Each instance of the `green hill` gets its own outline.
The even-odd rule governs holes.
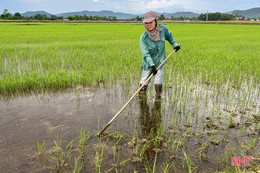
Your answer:
[[[255,18],[260,17],[260,7],[256,8],[252,8],[247,10],[234,10],[232,13],[232,15],[236,16],[237,15],[241,15],[248,18]]]
[[[28,11],[24,13],[21,13],[22,16],[27,17],[35,16],[35,15],[39,14],[43,15],[44,14],[48,17],[50,17],[51,13],[50,13],[43,11]]]

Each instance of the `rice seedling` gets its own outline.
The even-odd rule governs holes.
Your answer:
[[[69,150],[64,161],[64,165],[67,166],[69,166],[69,164],[71,160],[71,153],[73,150],[72,149],[74,141],[73,139],[67,146],[66,149],[70,149]]]
[[[42,143],[42,144],[37,140],[38,153],[39,157],[45,152],[46,146],[45,139]]]
[[[204,146],[200,148],[195,151],[196,153],[198,150],[199,154],[199,158],[200,164],[202,162],[202,158],[206,160],[208,157],[206,154],[205,152],[204,154],[204,150],[205,150],[209,147],[205,145]]]
[[[243,125],[243,126],[235,137],[236,138],[245,132],[246,127]]]
[[[108,137],[106,141],[103,145],[101,139],[102,138],[98,138],[98,146],[99,147],[95,148],[96,152],[95,157],[95,171],[97,172],[101,172],[101,166],[103,159],[104,148],[105,148],[107,141],[108,143],[109,138]]]
[[[135,145],[138,133],[138,127],[136,123],[135,126],[134,130],[133,135],[130,142],[128,143],[130,147],[133,147]]]
[[[246,139],[245,141],[241,143],[241,147],[246,149],[246,152],[250,153],[250,154],[256,158],[259,158],[260,156],[260,152],[258,147],[255,147],[255,144],[257,139],[255,138],[250,138],[249,144]]]
[[[56,163],[56,167],[52,169],[60,169],[62,166],[62,160],[64,157],[64,153],[62,147],[61,148],[62,138],[64,136],[60,136],[60,138],[58,133],[57,136],[57,142],[56,140],[54,141],[55,147],[51,152],[48,153],[52,156],[52,158]]]
[[[104,147],[103,147],[98,151],[96,151],[95,160],[95,171],[97,172],[101,172],[101,164],[103,160],[103,155]]]
[[[80,173],[82,171],[83,167],[83,162],[80,162],[80,157],[76,157],[78,158],[75,157],[75,165],[74,168],[73,173]]]
[[[40,164],[43,165],[44,165],[45,157],[44,153],[46,148],[46,146],[45,139],[42,143],[42,144],[37,140],[38,155],[39,156]]]
[[[175,153],[178,151],[179,147],[183,147],[183,144],[184,138],[181,137],[183,136],[179,136],[176,148]]]
[[[194,164],[194,163],[189,157],[183,149],[182,151],[184,155],[183,164],[183,168],[185,168],[185,165],[184,163],[185,161],[188,168],[189,173],[190,173],[198,167]]]
[[[87,140],[91,137],[90,131],[86,133],[86,129],[83,130],[82,128],[79,133],[78,146],[81,152],[81,157],[83,157],[85,152],[85,144]]]
[[[174,137],[173,134],[171,140],[172,138],[172,142],[170,150],[173,151],[174,151],[175,144],[178,142],[176,142],[178,138],[177,137],[174,141]]]
[[[155,173],[156,164],[157,158],[157,152],[156,152],[153,166],[153,170],[152,173]]]
[[[117,160],[116,159],[116,147],[114,146],[112,147],[113,153],[113,158],[114,164],[115,164]],[[119,155],[118,156],[119,158]]]
[[[227,167],[228,161],[228,155],[227,151],[228,153],[227,148],[226,146],[224,153],[224,155],[222,161],[221,161],[223,165]]]
[[[167,163],[167,161],[164,163],[162,164],[164,164],[163,173],[168,173],[170,170],[173,165],[174,167],[174,163],[171,164]]]

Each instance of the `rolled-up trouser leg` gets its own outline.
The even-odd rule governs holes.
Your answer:
[[[156,84],[163,84],[163,79],[162,81],[164,69],[164,65],[163,64],[159,70],[158,70],[156,75],[154,77],[153,83]],[[144,70],[144,69],[142,66],[141,73],[141,78],[139,84],[141,85],[148,79],[152,72],[150,69]],[[150,82],[150,79],[146,84],[147,86]]]
[[[162,86],[163,82],[162,77],[163,79],[164,66],[163,64],[159,70],[158,69],[156,76],[155,74],[154,79],[153,81],[154,85],[161,85],[161,87],[157,88],[159,89],[160,93],[162,92]],[[142,66],[141,75],[140,86],[148,79],[152,72],[152,71],[148,69],[146,70],[145,71],[143,67]],[[146,84],[141,90],[140,93],[146,93],[147,87],[150,82],[150,79]],[[158,94],[160,95],[159,92]],[[160,90],[159,88],[160,88],[161,88]]]

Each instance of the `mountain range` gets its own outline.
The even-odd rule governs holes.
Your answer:
[[[246,10],[236,10],[232,11],[232,15],[236,16],[235,15],[237,14],[248,18],[255,18],[260,17],[260,7],[258,8],[253,8]]]
[[[69,16],[79,15],[80,16],[86,15],[89,16],[106,16],[106,17],[110,16],[114,16],[118,19],[127,19],[134,18],[139,15],[133,14],[123,13],[119,12],[115,12],[106,10],[100,11],[90,11],[84,10],[86,11],[74,12],[69,12],[58,14],[53,14],[43,11],[28,11],[24,13],[21,13],[21,15],[27,17],[34,16],[37,14],[44,14],[49,17],[50,17],[50,15],[62,16],[65,18]],[[245,17],[250,18],[260,17],[260,7],[256,8],[253,8],[245,10],[235,10],[231,12],[227,12],[229,13],[232,13],[234,15],[240,15]],[[187,17],[197,17],[201,14],[190,12],[186,12],[182,11],[184,12],[168,13],[158,13],[158,15],[161,15],[162,14],[167,17],[182,17],[180,16]],[[142,14],[138,16],[143,16],[143,14]]]

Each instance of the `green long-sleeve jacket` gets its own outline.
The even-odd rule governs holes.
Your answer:
[[[140,45],[143,56],[142,65],[145,70],[150,68],[154,64],[156,68],[161,64],[166,57],[165,50],[165,40],[166,40],[174,47],[178,46],[178,45],[173,37],[171,32],[162,24],[161,24],[158,26],[162,28],[162,31],[160,31],[160,41],[153,41],[149,38],[147,33],[145,32],[141,35],[140,40]]]

